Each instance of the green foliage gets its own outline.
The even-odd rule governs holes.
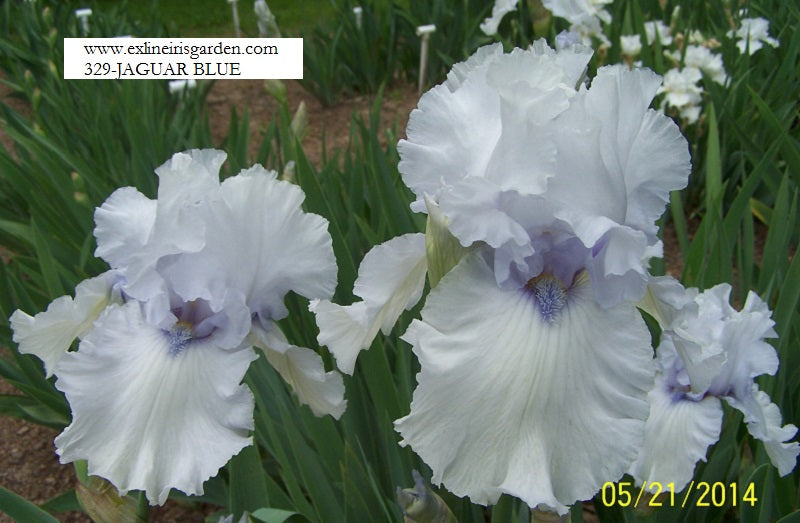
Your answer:
[[[362,12],[360,26],[352,9],[358,3],[349,1],[334,2],[334,16],[314,29],[305,41],[304,64],[306,68],[303,85],[327,106],[333,103],[343,94],[360,93],[374,93],[396,79],[417,82],[420,62],[421,41],[415,30],[419,25],[436,24],[437,30],[430,37],[430,48],[426,76],[428,84],[439,83],[453,64],[466,59],[477,47],[491,41],[479,30],[479,25],[488,11],[486,3],[478,0],[436,0],[429,2],[391,2],[372,0],[361,2]]]

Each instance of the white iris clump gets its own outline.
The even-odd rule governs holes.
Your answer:
[[[677,109],[681,117],[689,123],[695,123],[699,118],[701,110],[703,87],[699,84],[702,79],[702,73],[696,67],[686,67],[681,69],[675,68],[669,70],[664,77],[664,82],[657,92],[665,94],[662,107],[667,106]]]
[[[689,45],[686,49],[683,59],[685,67],[690,67],[698,69],[708,74],[711,80],[723,86],[727,81],[727,76],[722,59],[721,54],[715,54],[707,47],[700,45]],[[679,60],[680,56],[673,56]]]
[[[410,445],[433,470],[433,481],[480,504],[494,503],[503,492],[519,497],[531,506],[565,513],[574,502],[591,498],[606,481],[617,481],[631,466],[644,442],[648,392],[653,388],[656,369],[648,330],[635,304],[646,294],[649,258],[662,254],[656,221],[664,210],[670,191],[685,187],[690,169],[688,145],[673,120],[648,107],[661,82],[650,70],[613,66],[600,68],[588,88],[583,79],[592,50],[578,44],[555,51],[539,40],[531,49],[504,53],[500,44],[481,48],[468,61],[455,65],[445,82],[426,93],[410,116],[406,139],[399,143],[401,177],[416,195],[412,210],[429,213],[427,233],[400,236],[374,248],[363,260],[354,291],[363,300],[345,307],[323,300],[311,303],[320,327],[319,342],[328,345],[342,371],[352,373],[359,350],[369,347],[378,330],[389,331],[402,311],[422,297],[426,271],[432,288],[421,314],[404,335],[422,365],[409,414],[395,423],[405,445]]]
[[[60,297],[36,317],[17,310],[10,319],[20,351],[39,356],[70,404],[73,422],[54,441],[62,463],[87,459],[89,473],[106,478],[123,493],[131,489],[144,490],[151,503],[163,504],[172,487],[189,494],[203,493],[202,484],[252,440],[254,399],[250,390],[240,383],[258,348],[316,414],[339,417],[345,408],[343,378],[336,372],[325,372],[322,360],[313,350],[290,345],[275,322],[288,315],[283,299],[289,290],[311,299],[330,297],[335,287],[337,271],[326,219],[302,211],[303,192],[296,186],[276,179],[276,174],[257,165],[220,183],[218,172],[226,157],[222,151],[194,150],[177,154],[155,171],[159,177],[158,199],[151,200],[130,186],[116,190],[95,212],[97,255],[109,263],[112,270],[77,285],[75,298]],[[68,351],[75,338],[81,338],[77,351]]]
[[[593,37],[600,39],[605,45],[611,45],[603,31],[602,24],[609,24],[612,20],[610,13],[604,8],[614,0],[543,0],[541,4],[555,16],[565,19],[571,23],[570,31],[579,33],[589,40]]]
[[[581,35],[589,44],[592,37],[598,38],[607,45],[611,45],[602,30],[602,23],[607,24],[611,22],[611,14],[604,8],[614,0],[543,0],[541,4],[555,16],[565,19],[571,23],[570,31]],[[488,35],[495,35],[499,25],[505,15],[515,10],[519,0],[495,0],[491,16],[487,17],[480,26],[483,32]]]
[[[755,293],[750,293],[741,311],[737,311],[729,304],[730,286],[723,283],[701,293],[694,289],[684,289],[674,278],[653,278],[647,298],[642,305],[663,327],[661,342],[657,351],[659,367],[655,386],[648,396],[650,412],[646,427],[644,448],[630,472],[638,482],[656,482],[668,477],[678,492],[692,479],[696,462],[705,459],[707,448],[718,440],[723,416],[722,400],[743,413],[750,435],[763,442],[769,457],[782,477],[795,469],[800,444],[788,441],[798,432],[794,425],[783,425],[779,409],[753,381],[761,374],[776,374],[779,362],[775,349],[763,340],[776,337],[768,307]]]
[[[769,35],[769,21],[763,17],[749,18],[750,17],[741,19],[741,26],[735,31],[731,30],[726,34],[730,38],[735,37],[739,39],[736,45],[741,53],[747,52],[751,55],[761,49],[765,43],[773,47],[779,47],[779,41]]]

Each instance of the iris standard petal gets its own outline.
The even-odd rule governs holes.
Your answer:
[[[444,84],[450,91],[454,91],[458,89],[463,81],[476,69],[481,67],[485,67],[499,57],[503,55],[503,44],[499,43],[482,46],[472,55],[465,61],[454,64],[450,72],[448,72],[447,78]]]
[[[115,237],[107,227],[119,228],[127,217],[145,209],[144,219],[153,221],[145,243],[139,246],[134,243],[144,237],[145,224],[126,233],[120,238],[132,247],[127,254],[122,254],[119,248],[109,253],[119,265],[111,265],[124,271],[126,278],[124,289],[126,294],[140,301],[150,301],[146,317],[149,323],[167,325],[174,320],[169,311],[168,286],[159,271],[168,256],[198,251],[203,247],[205,240],[204,222],[201,216],[207,203],[219,189],[219,170],[226,157],[223,151],[197,149],[175,154],[155,171],[159,177],[158,198],[155,204],[155,217],[150,206],[134,195],[123,193],[112,201],[115,205],[106,208],[112,215],[101,213],[98,227],[102,237]],[[105,242],[102,247],[111,247],[111,243]]]
[[[114,300],[113,288],[121,276],[116,271],[110,270],[96,277],[85,280],[77,285],[74,299],[68,296],[59,297],[49,304],[47,310],[32,316],[18,309],[9,317],[13,334],[13,341],[19,344],[19,351],[24,354],[34,354],[44,362],[46,376],[51,376],[62,357],[66,354],[73,341],[84,336],[90,329],[105,307]]]
[[[414,321],[404,336],[420,360],[421,368],[409,415],[395,422],[405,445],[410,445],[433,470],[433,482],[441,482],[454,493],[484,504],[495,502],[502,492],[517,496],[532,507],[543,505],[564,513],[574,501],[591,498],[605,481],[616,481],[628,470],[643,442],[645,420],[648,413],[646,394],[651,389],[655,373],[649,334],[639,313],[629,304],[605,310],[596,303],[585,273],[567,292],[564,308],[544,307],[528,289],[504,290],[497,286],[493,272],[480,253],[472,253],[445,276],[427,298],[421,321]]]
[[[693,477],[696,463],[701,460],[705,461],[707,449],[719,439],[722,422],[723,412],[720,400],[712,396],[694,400],[668,386],[661,374],[656,376],[655,385],[648,395],[650,411],[645,427],[645,441],[639,456],[629,471],[639,485],[643,482],[650,486],[648,490],[658,489],[653,483],[660,483],[663,488],[676,492],[681,491]],[[671,487],[666,486],[671,483],[675,484]]]
[[[419,232],[397,237],[373,248],[365,256],[360,266],[353,293],[364,300],[347,306],[341,306],[326,300],[316,300],[311,303],[310,310],[315,313],[320,332],[317,339],[320,344],[327,346],[336,359],[337,365],[342,372],[352,374],[358,353],[370,346],[379,329],[388,334],[403,311],[412,307],[420,300],[424,286],[427,266],[425,236]]]
[[[105,260],[111,267],[125,267],[136,257],[148,242],[156,217],[157,202],[148,198],[133,187],[124,187],[114,191],[94,213],[95,226],[94,233],[97,243],[95,255]]]
[[[310,349],[293,345],[288,342],[279,327],[273,323],[267,330],[255,323],[251,332],[252,343],[263,350],[268,361],[296,393],[300,403],[308,405],[316,416],[320,416],[328,414],[337,419],[344,413],[347,403],[344,397],[345,390],[341,374],[335,371],[325,371],[323,361],[319,354]]]
[[[283,301],[289,289],[310,299],[331,297],[336,285],[337,269],[327,220],[317,215],[304,212],[301,207],[304,197],[302,190],[293,184],[277,180],[276,173],[256,166],[222,182],[218,197],[209,203],[202,217],[205,224],[205,242],[201,250],[184,254],[160,271],[184,300],[207,299],[213,310],[220,310],[229,291],[242,293],[251,312],[264,320],[280,319],[288,313]]]
[[[719,396],[748,394],[754,378],[763,374],[775,374],[780,364],[775,349],[763,339],[777,336],[768,306],[754,293],[749,293],[746,304],[742,311],[736,311],[729,303],[731,288],[730,284],[720,284],[703,292],[695,299],[699,308],[698,315],[687,319],[676,331],[681,337],[697,341],[707,347],[720,347],[719,351],[724,351],[725,361],[711,381],[702,388],[693,383],[693,391],[706,392]],[[691,357],[684,357],[688,371],[691,364]]]
[[[87,459],[89,473],[106,478],[123,493],[133,489],[144,490],[151,503],[163,504],[172,487],[190,495],[203,493],[202,483],[215,474],[234,455],[251,443],[254,401],[251,392],[240,383],[255,354],[251,348],[234,351],[223,350],[202,339],[189,340],[147,324],[137,302],[129,302],[123,306],[113,305],[95,323],[93,330],[83,339],[77,352],[67,353],[59,364],[56,386],[65,393],[72,410],[72,422],[55,440],[61,463]]]

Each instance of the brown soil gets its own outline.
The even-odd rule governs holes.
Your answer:
[[[367,118],[374,96],[358,96],[343,100],[331,107],[325,107],[296,81],[286,81],[289,112],[294,115],[301,103],[305,104],[308,115],[308,128],[302,143],[305,154],[313,164],[319,166],[323,157],[330,158],[332,151],[344,149],[348,144],[350,126],[354,114]],[[213,85],[207,100],[209,115],[212,122],[212,138],[215,144],[221,144],[230,127],[231,108],[235,108],[240,117],[246,109],[249,114],[249,160],[254,160],[266,127],[277,115],[277,102],[264,90],[264,82],[260,80],[220,80]],[[388,129],[395,126],[402,137],[411,109],[416,105],[418,98],[416,91],[412,86],[400,85],[387,90],[384,94],[381,115],[381,126]]]

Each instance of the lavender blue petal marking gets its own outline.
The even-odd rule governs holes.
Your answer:
[[[193,332],[191,326],[186,325],[178,322],[174,327],[167,332],[168,341],[170,349],[169,348],[170,355],[177,356],[186,346],[192,338]]]
[[[533,294],[540,313],[543,319],[550,323],[554,322],[566,303],[567,296],[565,286],[560,279],[550,274],[542,274],[532,279],[526,284],[526,288],[530,290]]]

